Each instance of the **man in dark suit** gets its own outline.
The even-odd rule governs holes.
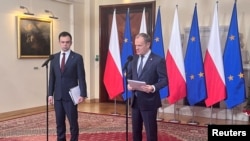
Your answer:
[[[87,90],[85,76],[85,72],[83,60],[82,56],[79,54],[70,50],[72,43],[72,37],[70,33],[66,32],[61,32],[59,35],[59,44],[61,48],[61,51],[55,54],[54,53],[54,58],[51,62],[50,66],[49,83],[49,90],[48,101],[50,105],[54,103],[55,115],[56,115],[57,141],[66,141],[66,122],[65,124],[66,115],[70,125],[70,129],[71,137],[70,141],[78,141],[79,132],[78,117],[77,105],[74,104],[69,94],[69,90],[75,86],[79,85],[81,94],[77,103],[82,103],[87,96]]]
[[[146,85],[141,87],[141,91],[134,88],[128,83],[128,90],[133,91],[131,103],[132,111],[132,123],[133,141],[142,141],[142,137],[143,123],[146,131],[147,141],[157,141],[157,109],[162,106],[160,97],[159,90],[164,87],[168,84],[165,59],[151,52],[150,46],[151,44],[151,39],[149,35],[144,33],[139,33],[135,38],[135,46],[136,54],[130,64],[128,68],[127,79],[142,81],[146,82]]]

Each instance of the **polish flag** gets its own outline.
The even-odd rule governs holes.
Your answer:
[[[141,22],[140,29],[139,33],[147,33],[146,19],[145,14],[145,7],[143,10]]]
[[[166,60],[167,72],[168,77],[169,81],[169,95],[168,100],[170,104],[174,104],[175,103],[186,96],[186,79],[185,74],[184,63],[182,47],[180,33],[178,17],[178,11],[176,6],[176,8],[174,18],[172,31],[170,39],[169,48],[167,52]]]
[[[206,83],[207,91],[207,98],[205,99],[205,103],[207,107],[212,106],[218,102],[223,101],[226,97],[226,91],[224,73],[223,62],[222,55],[222,51],[219,33],[218,16],[218,12],[217,5],[216,3],[214,10],[214,15],[212,24],[211,29],[210,36],[207,49],[205,54],[204,65]]]
[[[116,19],[116,12],[114,9],[113,15],[113,19],[112,23],[110,39],[109,46],[109,50],[107,56],[106,64],[104,74],[104,84],[109,95],[110,99],[114,99],[114,98],[124,92],[123,83],[123,79],[121,65],[120,50],[118,37],[118,33]]]

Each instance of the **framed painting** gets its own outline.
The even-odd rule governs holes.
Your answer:
[[[18,16],[17,19],[18,48],[18,57],[19,59],[26,58],[48,58],[51,53],[52,55],[52,19],[40,18],[33,17],[27,16]]]

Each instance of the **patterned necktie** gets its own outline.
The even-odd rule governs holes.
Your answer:
[[[65,62],[65,53],[62,53],[63,55],[61,62],[61,72],[65,71],[64,70]]]
[[[138,70],[138,75],[139,77],[142,71],[143,65],[143,57],[145,56],[141,55],[140,60],[140,62]]]

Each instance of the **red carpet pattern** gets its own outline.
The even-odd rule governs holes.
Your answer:
[[[128,119],[128,136],[126,136],[126,120],[125,116],[99,115],[101,114],[84,113],[80,112],[79,115],[79,120],[80,132],[79,141],[124,141],[128,137],[128,141],[132,141],[131,124],[131,118]],[[42,113],[34,115],[15,119],[6,121],[0,122],[0,141],[42,141],[47,139],[47,118],[46,113]],[[207,127],[201,126],[197,126],[182,124],[178,124],[166,122],[158,122],[158,140],[161,141],[207,141]],[[50,112],[48,120],[48,136],[49,140],[56,141],[56,134],[55,123],[54,112]],[[67,121],[67,137],[69,140],[69,126]],[[144,134],[144,140],[146,141],[145,132]]]

